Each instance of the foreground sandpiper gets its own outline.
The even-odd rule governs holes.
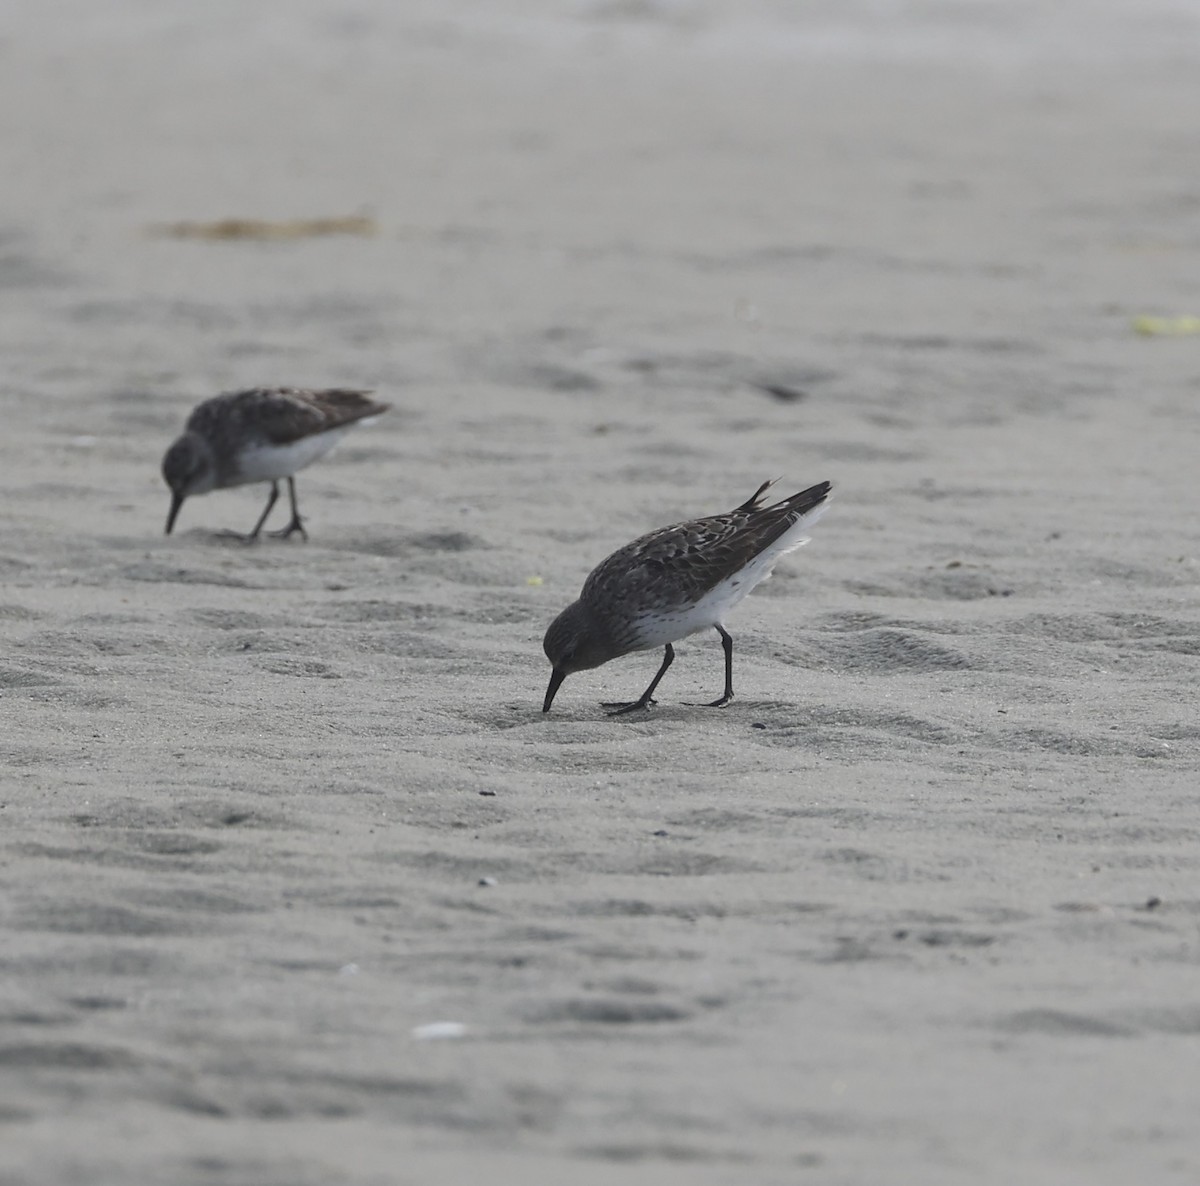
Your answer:
[[[826,480],[771,506],[763,506],[763,495],[775,483],[766,481],[751,498],[731,512],[669,526],[641,537],[609,556],[587,577],[579,599],[557,617],[546,632],[544,648],[553,668],[542,711],[547,713],[566,675],[593,668],[628,653],[665,647],[663,662],[645,692],[635,702],[603,704],[617,715],[654,705],[652,695],[674,658],[673,642],[712,626],[720,634],[725,657],[725,692],[707,707],[722,707],[732,699],[732,638],[723,626],[726,615],[758,584],[769,577],[778,558],[808,541],[802,532],[824,512],[831,485]]]
[[[271,483],[267,505],[246,540],[255,540],[279,496],[278,481],[287,478],[292,516],[288,526],[271,534],[285,539],[298,530],[304,539],[308,539],[297,505],[293,474],[328,453],[355,425],[388,410],[389,405],[371,400],[369,391],[338,389],[257,388],[217,396],[198,404],[189,417],[183,434],[170,447],[163,458],[162,473],[173,494],[165,530],[170,534],[185,498],[218,489],[262,481]]]

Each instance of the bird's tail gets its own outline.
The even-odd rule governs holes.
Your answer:
[[[784,500],[775,506],[788,508],[789,512],[797,518],[807,518],[815,510],[821,508],[820,513],[823,513],[831,491],[831,482],[823,481]],[[814,514],[808,521],[818,517]]]
[[[772,479],[763,483],[748,500],[734,510],[741,512],[749,512],[763,509],[775,511],[786,507],[789,513],[797,519],[805,516],[827,501],[831,488],[831,483],[827,481],[822,482],[779,502],[768,508],[764,508],[764,494],[780,480]]]
[[[762,505],[764,500],[763,497],[768,490],[777,483],[780,479],[777,478],[768,480],[762,484],[748,500],[734,509],[737,511],[753,511],[759,509]]]
[[[808,542],[807,530],[827,509],[831,483],[824,481],[771,506],[759,509],[758,516],[774,524],[770,531],[775,538],[775,545],[780,555],[791,551]]]

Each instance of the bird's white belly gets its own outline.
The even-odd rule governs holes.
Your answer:
[[[292,475],[328,453],[342,439],[352,426],[348,425],[309,436],[290,443],[253,446],[244,450],[238,459],[239,483],[278,480]]]
[[[707,592],[699,601],[686,606],[674,607],[662,607],[649,611],[639,618],[637,631],[641,649],[652,649],[724,623],[725,617],[746,595],[751,589],[769,574],[759,575],[745,570],[733,577],[728,578]]]
[[[684,606],[659,608],[639,618],[637,631],[641,650],[660,647],[706,629],[725,624],[726,617],[756,586],[769,578],[779,557],[808,541],[798,530],[813,519],[810,515],[762,553],[755,557],[743,568],[708,590],[698,601]]]
[[[637,625],[638,650],[655,649],[716,625],[716,620],[709,614],[697,614],[698,606],[685,610],[657,610],[639,618]]]

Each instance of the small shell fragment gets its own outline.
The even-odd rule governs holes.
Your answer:
[[[461,1023],[452,1021],[439,1021],[414,1027],[411,1032],[413,1038],[418,1041],[455,1039],[463,1037],[467,1034],[467,1026]]]

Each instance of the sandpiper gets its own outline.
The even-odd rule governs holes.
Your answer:
[[[544,648],[553,668],[542,711],[548,713],[558,689],[568,674],[597,667],[627,653],[665,647],[662,665],[640,698],[630,703],[604,703],[616,715],[650,707],[654,691],[674,659],[673,642],[712,626],[720,634],[725,658],[724,694],[706,707],[722,707],[733,698],[732,673],[733,639],[723,626],[726,616],[754,587],[769,577],[778,558],[808,541],[802,532],[825,511],[831,483],[824,481],[773,505],[763,506],[763,497],[774,481],[762,484],[751,498],[731,512],[672,525],[638,538],[604,560],[586,579],[580,597],[554,620],[545,635]]]
[[[304,539],[308,539],[297,505],[293,474],[328,453],[353,426],[386,411],[390,405],[371,400],[369,391],[338,389],[255,388],[216,396],[199,404],[191,413],[182,435],[168,448],[162,463],[162,473],[173,494],[165,530],[170,534],[185,498],[214,490],[265,480],[271,487],[267,505],[246,540],[255,540],[279,497],[278,481],[287,478],[292,516],[288,526],[271,534],[285,539],[298,530]]]

